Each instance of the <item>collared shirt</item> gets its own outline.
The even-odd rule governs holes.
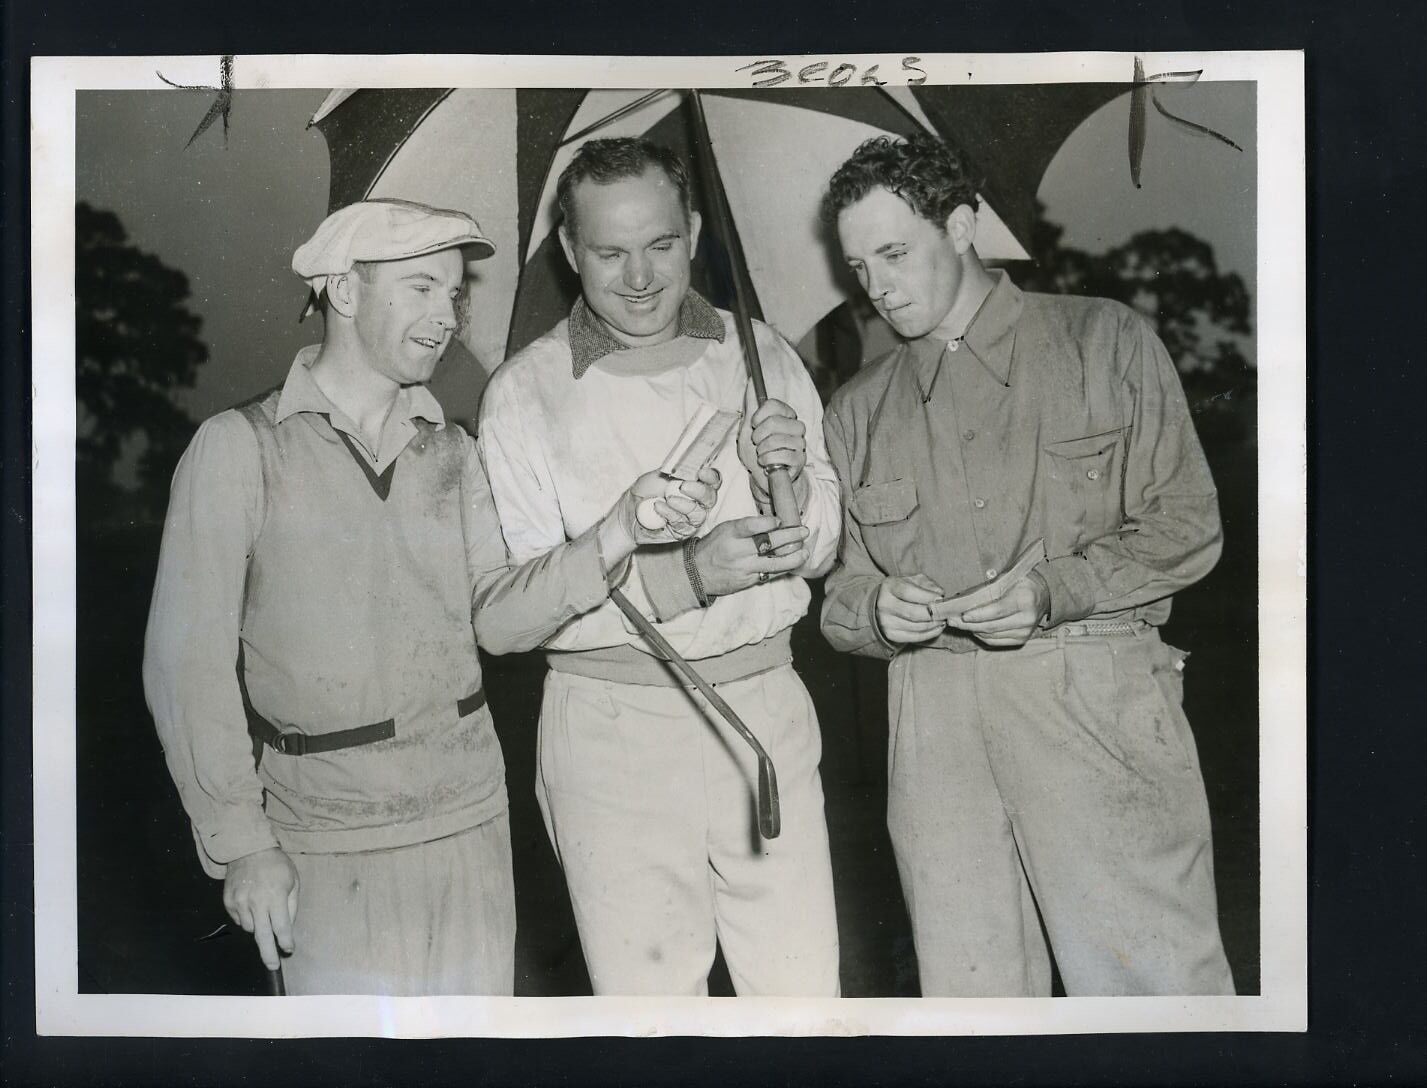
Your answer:
[[[324,394],[312,376],[310,368],[317,358],[320,349],[314,344],[299,353],[278,395],[274,423],[279,426],[296,414],[305,412],[325,417],[332,428],[352,440],[377,474],[384,473],[417,433],[417,420],[425,420],[441,428],[445,423],[444,413],[439,403],[425,386],[413,385],[400,388],[393,406],[384,423],[376,451],[368,448],[356,424]]]
[[[612,335],[581,297],[576,300],[568,320],[568,336],[571,352],[573,377],[579,379],[596,362],[612,353],[626,350],[629,346]],[[688,291],[680,307],[677,329],[677,336],[724,342],[727,327],[715,308],[694,291]]]
[[[564,321],[504,364],[492,377],[483,396],[479,438],[503,532],[513,562],[530,562],[594,529],[636,478],[661,464],[701,402],[739,412],[746,408],[749,377],[731,314],[714,310],[726,330],[723,339],[680,336],[663,345],[623,349],[603,356],[576,379],[569,321]],[[782,633],[804,614],[811,596],[803,578],[820,575],[832,561],[841,519],[837,484],[821,438],[821,401],[800,357],[772,328],[754,322],[769,395],[787,403],[807,425],[807,499],[804,514],[810,559],[802,571],[715,600],[709,608],[698,608],[677,547],[639,549],[622,589],[680,653],[689,658],[710,658]],[[611,601],[572,617],[570,609],[536,624],[540,610],[521,598],[516,586],[482,597],[476,618],[482,645],[498,653],[544,646],[557,651],[594,651],[618,648],[653,654],[637,630]],[[760,514],[734,440],[727,441],[713,463],[724,481],[702,532],[724,521]],[[525,630],[511,629],[524,617]]]
[[[299,852],[373,849],[423,842],[476,825],[506,805],[502,758],[487,709],[461,711],[482,683],[470,613],[473,590],[520,574],[506,569],[506,554],[475,442],[458,427],[446,425],[439,404],[423,387],[401,389],[374,451],[361,447],[356,428],[316,385],[309,370],[317,348],[300,352],[280,390],[209,419],[200,428],[175,473],[147,630],[144,670],[146,692],[169,767],[189,816],[205,869],[218,877],[228,861],[274,845]],[[393,739],[336,752],[288,756],[266,748],[256,771],[235,664],[242,645],[247,694],[255,711],[281,730],[317,734],[393,720]],[[606,593],[593,541],[585,541],[549,559],[563,581],[561,597]]]
[[[886,658],[894,651],[878,637],[873,621],[876,592],[885,576],[924,573],[950,596],[994,577],[1039,537],[1049,557],[1039,568],[1051,591],[1050,625],[1091,617],[1100,620],[1142,619],[1157,625],[1168,619],[1171,593],[1203,577],[1219,558],[1221,539],[1216,492],[1171,359],[1147,322],[1129,308],[1105,300],[1023,293],[1003,273],[957,346],[929,337],[903,344],[864,370],[835,395],[826,418],[827,441],[848,511],[837,566],[829,577],[821,626],[837,648]],[[981,644],[950,630],[936,641],[950,650],[971,650]]]

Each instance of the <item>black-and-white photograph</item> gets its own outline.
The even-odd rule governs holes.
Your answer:
[[[36,62],[69,126],[36,136],[36,170],[55,179],[35,231],[72,242],[72,314],[36,303],[37,328],[74,376],[36,373],[36,447],[68,461],[73,503],[36,501],[36,661],[36,832],[68,843],[35,869],[73,909],[38,925],[41,1032],[190,1033],[203,997],[252,997],[216,1034],[930,1033],[1302,1027],[1305,1015],[1303,641],[1302,68],[1299,54],[953,58],[913,56],[630,59],[192,58]],[[46,541],[73,562],[44,597]],[[69,691],[69,729],[41,731]],[[519,1007],[501,998],[589,998]]]

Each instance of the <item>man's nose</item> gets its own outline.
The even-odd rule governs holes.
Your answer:
[[[869,297],[875,302],[881,299],[890,291],[890,284],[884,272],[873,269],[868,269],[866,290]]]
[[[623,278],[626,285],[636,290],[642,290],[649,285],[652,279],[652,270],[651,265],[647,257],[641,254],[635,254],[630,256],[625,265]]]
[[[433,316],[435,321],[448,329],[454,329],[458,323],[458,319],[456,311],[456,301],[447,296],[443,296],[443,300],[439,303]]]

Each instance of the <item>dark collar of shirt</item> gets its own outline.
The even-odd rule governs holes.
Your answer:
[[[1023,308],[1023,294],[1004,271],[992,272],[995,282],[954,350],[967,351],[1003,386],[1010,386],[1015,329]],[[947,341],[928,335],[908,343],[924,404],[932,395],[941,362],[950,345]]]
[[[578,380],[596,362],[614,352],[626,349],[630,346],[616,338],[589,308],[581,296],[574,304],[568,322],[568,333],[571,350],[573,377]],[[727,327],[714,307],[691,289],[681,304],[676,335],[724,342]]]

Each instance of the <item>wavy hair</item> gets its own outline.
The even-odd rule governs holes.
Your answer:
[[[979,206],[978,194],[983,180],[967,155],[928,133],[901,139],[882,135],[863,142],[832,176],[822,202],[823,220],[834,225],[839,214],[880,186],[901,198],[919,215],[944,230],[947,218],[955,208],[965,203],[975,211]]]

